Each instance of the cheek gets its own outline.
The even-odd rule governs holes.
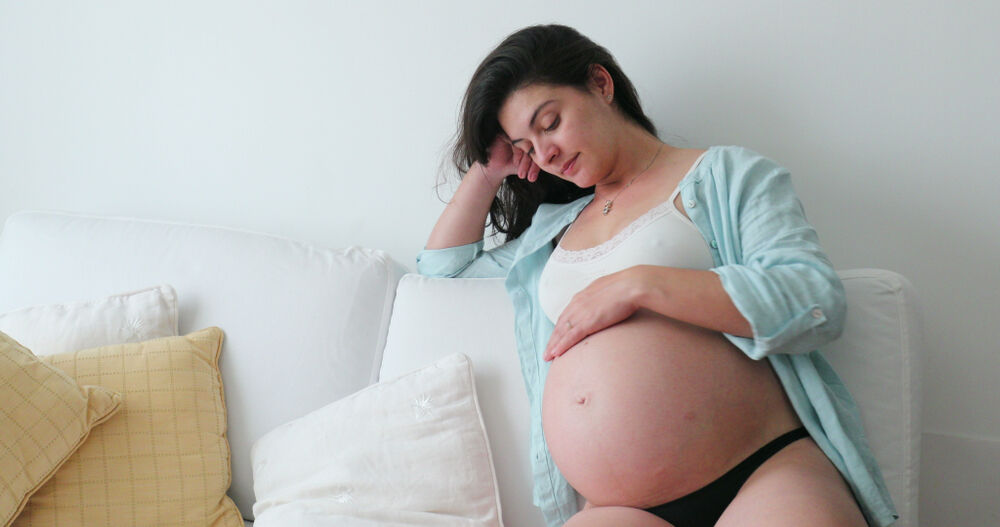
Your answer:
[[[589,133],[582,137],[580,143],[583,149],[587,154],[589,163],[600,165],[606,162],[608,158],[608,139],[594,133]]]

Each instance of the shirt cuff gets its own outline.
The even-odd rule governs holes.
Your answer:
[[[416,267],[419,274],[431,277],[452,277],[458,274],[464,269],[482,252],[484,244],[483,239],[472,243],[447,248],[435,249],[424,249],[417,254],[416,261]]]

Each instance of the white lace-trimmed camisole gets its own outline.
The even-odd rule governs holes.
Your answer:
[[[635,220],[609,240],[594,247],[576,251],[565,250],[558,244],[547,262],[540,277],[538,299],[543,310],[551,321],[555,322],[572,297],[597,278],[637,265],[652,265],[707,270],[714,266],[713,257],[699,230],[675,205],[674,201],[679,191],[679,186],[667,200],[654,207]],[[690,170],[695,170],[701,160],[700,156]]]

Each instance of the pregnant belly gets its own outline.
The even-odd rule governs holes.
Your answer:
[[[800,424],[768,362],[751,360],[720,334],[641,310],[626,321],[589,336],[551,363],[543,395],[543,429],[553,460],[571,485],[592,504],[648,507],[671,501],[708,484],[771,439]]]

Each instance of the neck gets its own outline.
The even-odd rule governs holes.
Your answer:
[[[674,148],[660,140],[638,125],[632,125],[617,139],[618,151],[617,160],[611,173],[595,186],[595,202],[603,204],[605,200],[612,199],[638,176],[646,177],[656,168],[650,165],[655,155],[657,163],[666,157]]]

